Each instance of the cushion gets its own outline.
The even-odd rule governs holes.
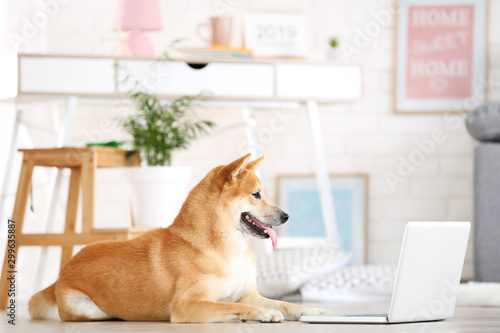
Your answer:
[[[301,295],[303,301],[318,301],[341,302],[379,302],[390,301],[392,294],[395,280],[396,270],[396,266],[378,265],[363,265],[346,267],[336,271],[311,280],[300,289]]]
[[[500,171],[500,144],[492,142],[480,143],[475,149],[474,160],[474,221],[473,246],[475,279],[480,282],[496,282],[500,283],[500,261],[498,255],[500,252],[500,225],[499,221],[500,211]]]
[[[283,249],[274,251],[272,254],[257,259],[257,286],[261,295],[272,298],[279,298],[285,295],[298,291],[301,286],[312,278],[334,271],[345,266],[351,262],[352,258],[352,254],[342,250],[331,247],[320,247],[316,248]]]
[[[466,126],[471,136],[480,141],[487,142],[500,142],[500,102],[489,102],[478,107],[471,112],[466,119]]]
[[[459,289],[459,294],[457,298],[457,306],[464,306],[471,307],[469,306],[486,307],[484,306],[493,307],[500,307],[500,283],[487,283],[469,282],[465,284],[460,284]]]

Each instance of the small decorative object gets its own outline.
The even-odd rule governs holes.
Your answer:
[[[425,1],[400,0],[395,2],[396,9],[393,13],[398,13],[395,31],[396,66],[394,83],[395,91],[395,113],[442,113],[460,111],[469,111],[484,101],[487,97],[488,83],[486,66],[488,17],[487,12],[488,0],[479,0],[451,1],[447,0]]]
[[[311,247],[323,245],[332,245],[326,243],[326,229],[323,221],[319,193],[316,178],[311,175],[286,175],[278,177],[277,187],[278,191],[278,205],[290,215],[290,221],[281,227],[279,233],[281,248],[292,247]],[[368,197],[368,175],[330,175],[330,185],[333,197],[337,223],[337,227],[342,244],[342,249],[354,253],[353,262],[357,264],[366,264],[366,256]]]
[[[337,60],[338,58],[338,39],[333,37],[329,39],[329,45],[327,51],[327,58],[330,60]]]
[[[118,0],[115,15],[114,30],[121,31],[131,31],[131,33],[124,41],[123,50],[125,54],[137,56],[153,56],[153,45],[151,41],[146,35],[141,32],[146,31],[157,31],[162,29],[158,0]]]
[[[254,56],[259,57],[285,57],[306,58],[308,53],[307,30],[305,15],[298,13],[250,13],[246,15],[245,36],[245,47],[253,51]]]
[[[122,142],[114,141],[111,141],[107,142],[98,142],[88,143],[85,145],[90,146],[98,146],[113,147],[117,148],[118,147],[122,144]]]
[[[191,102],[197,98],[185,96],[169,102],[162,102],[156,96],[143,92],[135,92],[129,95],[137,107],[138,112],[126,118],[123,123],[124,129],[132,136],[134,148],[141,152],[141,157],[147,162],[148,167],[127,168],[128,177],[133,187],[133,196],[132,205],[134,225],[144,227],[165,227],[172,223],[178,213],[187,194],[188,186],[191,176],[191,167],[171,167],[172,153],[176,150],[187,149],[191,142],[214,126],[213,122],[205,120],[195,120]]]
[[[232,17],[224,16],[219,17],[211,17],[208,22],[202,22],[196,26],[196,31],[197,35],[203,40],[212,46],[230,46],[231,42],[232,33],[233,27],[233,22]]]

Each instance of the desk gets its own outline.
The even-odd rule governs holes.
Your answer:
[[[299,60],[236,60],[226,61],[206,59],[196,60],[177,59],[170,61],[159,62],[155,59],[144,58],[19,54],[19,74],[18,89],[19,97],[30,96],[70,96],[108,98],[123,98],[137,79],[142,87],[164,99],[171,99],[186,95],[196,95],[203,91],[208,91],[213,95],[209,100],[222,101],[272,101],[279,102],[288,101],[304,103],[311,100],[320,103],[334,103],[352,101],[361,98],[362,90],[361,78],[362,72],[360,65],[326,62],[311,62]],[[124,78],[130,74],[133,77],[125,82]]]
[[[184,95],[195,95],[204,90],[210,91],[211,96],[205,103],[222,102],[246,107],[246,124],[250,128],[248,138],[253,148],[252,154],[260,155],[255,121],[252,121],[252,108],[261,103],[285,107],[292,103],[298,106],[306,105],[309,116],[309,123],[313,137],[314,144],[316,175],[327,237],[326,242],[340,244],[336,224],[332,195],[329,187],[328,170],[325,157],[318,108],[318,103],[333,103],[354,101],[362,97],[362,70],[360,66],[345,63],[315,62],[296,60],[237,60],[225,61],[208,59],[198,60],[175,59],[171,61],[162,62],[149,58],[19,54],[19,60],[18,102],[41,97],[66,97],[68,101],[65,124],[58,141],[58,146],[64,146],[67,142],[78,98],[124,98],[134,82],[138,81],[141,87],[163,99],[172,99]],[[16,140],[12,140],[10,161],[16,148],[15,144]],[[126,74],[131,74],[132,80],[125,81]],[[5,178],[8,179],[10,170],[8,166]],[[6,196],[5,185],[1,195]],[[15,138],[18,132],[14,131]]]

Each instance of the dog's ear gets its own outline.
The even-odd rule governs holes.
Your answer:
[[[246,168],[251,171],[255,171],[258,167],[259,165],[265,157],[263,156],[261,156],[261,157],[255,160],[251,161],[247,163]]]
[[[251,155],[249,152],[248,154],[226,165],[221,171],[221,175],[223,176],[224,180],[231,183],[235,181],[238,176],[245,168]]]

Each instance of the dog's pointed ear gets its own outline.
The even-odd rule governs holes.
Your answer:
[[[249,153],[244,156],[230,163],[223,167],[221,171],[221,175],[223,176],[224,180],[229,182],[231,183],[235,181],[238,176],[245,168],[251,155],[250,153]]]
[[[255,160],[251,161],[247,163],[246,168],[251,171],[255,171],[258,167],[259,165],[265,157],[263,156],[261,156],[261,157]]]

